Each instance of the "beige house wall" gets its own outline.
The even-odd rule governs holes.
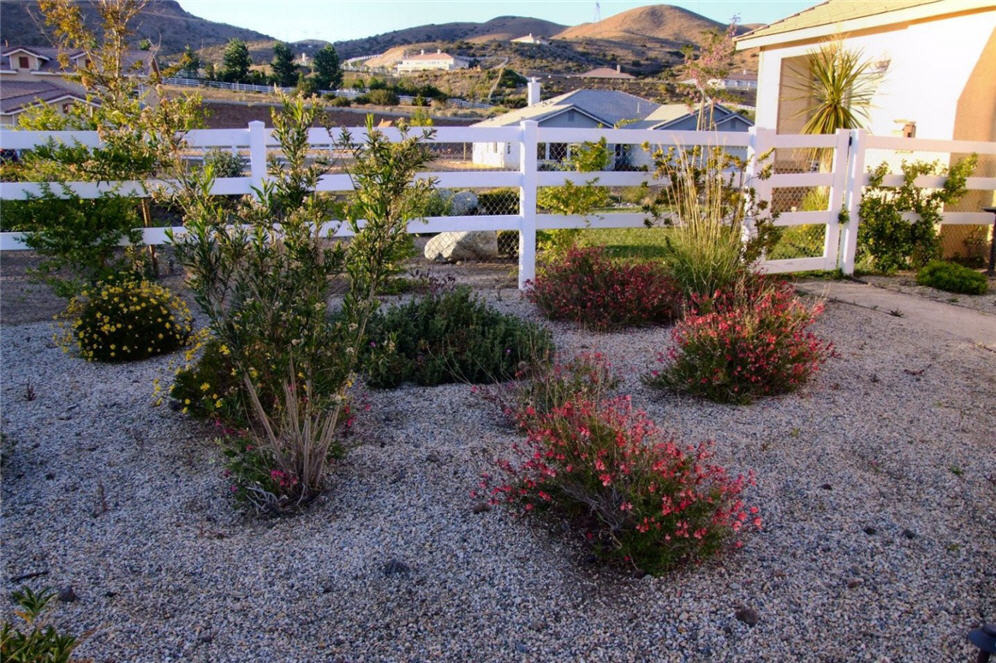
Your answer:
[[[989,10],[868,29],[841,36],[848,48],[859,50],[878,72],[880,77],[873,99],[867,128],[872,134],[901,136],[905,125],[915,124],[916,137],[938,139],[996,140],[996,11],[995,7]],[[762,47],[759,58],[757,126],[776,129],[780,133],[797,133],[803,121],[798,113],[804,102],[787,84],[794,65],[818,47],[820,40],[811,39]],[[966,226],[946,226],[941,234],[945,256],[979,254],[987,243],[989,232],[988,227]],[[865,164],[870,167],[886,161],[898,172],[902,160],[941,160],[946,164],[965,155],[949,155],[945,153],[900,153],[884,151],[868,151]],[[995,202],[991,192],[970,192],[961,203],[949,210],[976,211]],[[996,177],[996,158],[981,160],[976,175]]]

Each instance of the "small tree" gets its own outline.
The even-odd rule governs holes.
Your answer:
[[[179,70],[186,78],[197,78],[202,64],[201,60],[197,53],[187,44],[181,58],[179,64]]]
[[[728,75],[732,67],[735,48],[734,40],[739,22],[739,16],[734,16],[724,32],[712,31],[707,33],[705,42],[696,54],[691,46],[684,48],[685,61],[680,71],[686,80],[690,80],[693,88],[689,97],[694,100],[693,105],[698,107],[696,130],[714,129],[714,107],[721,99],[721,87],[715,85],[714,81],[723,79]]]
[[[313,68],[318,89],[323,90],[334,90],[342,85],[343,76],[339,57],[335,48],[330,43],[316,53],[313,62]]]
[[[294,61],[294,55],[287,43],[279,42],[273,48],[274,53],[271,65],[273,72],[273,79],[276,84],[282,87],[288,87],[293,86],[298,83],[297,66]]]
[[[252,63],[248,48],[244,41],[233,38],[227,44],[223,53],[223,58],[220,75],[221,80],[229,82],[246,82],[248,78],[250,67]]]
[[[863,128],[868,121],[872,100],[879,78],[870,71],[870,62],[864,60],[861,50],[847,49],[839,39],[822,44],[816,51],[811,52],[802,67],[797,66],[791,70],[794,75],[788,87],[798,93],[793,99],[802,100],[806,104],[799,115],[806,118],[802,131],[809,134],[833,134],[839,129]]]

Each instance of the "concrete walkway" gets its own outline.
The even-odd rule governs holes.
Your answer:
[[[823,296],[830,300],[858,306],[903,318],[911,323],[944,333],[996,352],[996,315],[981,312],[970,309],[852,281],[803,281],[795,284],[798,290],[812,295]]]

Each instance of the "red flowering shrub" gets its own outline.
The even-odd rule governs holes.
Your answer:
[[[526,295],[548,318],[574,321],[599,331],[658,323],[667,323],[675,318],[681,307],[681,292],[672,280],[666,276],[660,266],[649,263],[623,263],[610,260],[601,247],[573,248],[549,265],[530,285]]]
[[[729,292],[719,293],[708,299],[693,297],[692,310],[677,324],[672,333],[676,346],[656,358],[665,366],[644,378],[649,385],[666,387],[702,396],[717,402],[748,403],[759,397],[793,391],[808,379],[833,352],[832,343],[823,341],[807,330],[823,310],[822,302],[810,307],[795,296],[790,284],[752,277]]]
[[[549,510],[565,516],[585,530],[588,539],[603,558],[626,562],[655,575],[681,564],[715,554],[745,526],[761,527],[757,507],[746,507],[739,495],[750,479],[740,476],[731,479],[723,468],[708,463],[711,454],[708,442],[685,448],[659,431],[644,413],[633,410],[628,396],[597,404],[581,399],[571,400],[545,415],[524,418],[528,435],[525,448],[515,447],[520,459],[498,463],[510,481],[493,487],[487,475],[480,486],[491,491],[493,503],[505,502],[520,505],[526,512]]]

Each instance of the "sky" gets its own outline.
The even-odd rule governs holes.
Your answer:
[[[419,25],[460,21],[484,22],[497,16],[508,15],[538,18],[566,25],[575,25],[594,20],[597,6],[602,19],[627,10],[656,3],[651,0],[552,0],[535,1],[509,0],[498,2],[486,0],[178,0],[183,9],[199,17],[255,30],[285,41],[312,39],[338,41],[359,38]],[[762,2],[751,0],[670,0],[667,4],[679,6],[725,24],[735,15],[739,15],[742,23],[769,23],[817,4],[820,0],[769,0]]]

